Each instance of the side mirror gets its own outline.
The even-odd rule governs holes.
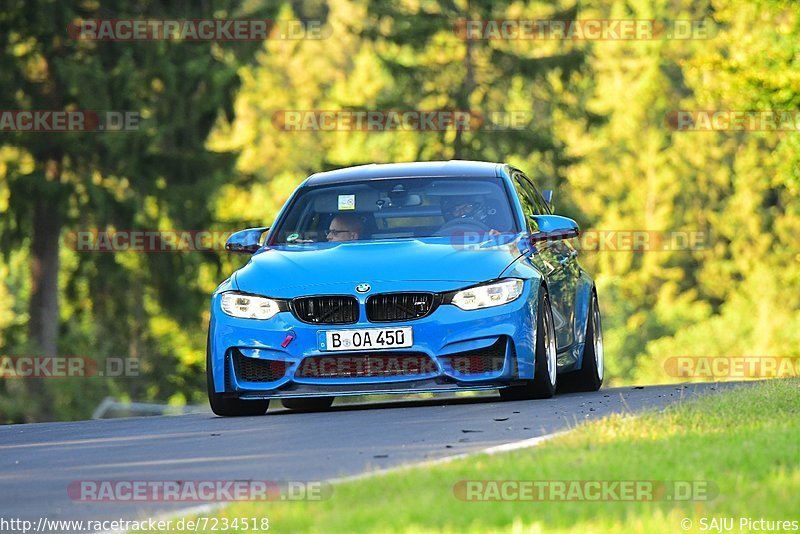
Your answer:
[[[555,241],[573,238],[578,236],[580,232],[578,225],[574,220],[566,217],[555,215],[531,215],[530,218],[535,224],[536,229],[532,234],[530,238],[532,244],[547,241]]]
[[[553,190],[545,190],[542,192],[542,196],[547,205],[552,208],[552,206]]]
[[[242,230],[234,233],[228,238],[225,245],[225,249],[230,252],[239,253],[247,253],[252,254],[259,250],[261,237],[270,228],[264,227],[259,227]]]

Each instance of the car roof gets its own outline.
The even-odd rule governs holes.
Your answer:
[[[305,185],[318,185],[377,179],[405,177],[495,177],[499,176],[499,170],[505,164],[475,161],[452,160],[448,161],[415,162],[383,164],[371,164],[345,168],[312,174],[306,181]]]

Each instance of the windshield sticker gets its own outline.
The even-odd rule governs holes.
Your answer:
[[[355,210],[355,194],[351,195],[338,195],[338,210],[342,211],[345,210]]]

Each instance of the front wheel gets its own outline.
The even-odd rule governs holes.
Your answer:
[[[207,378],[207,389],[209,401],[213,413],[219,416],[246,416],[263,415],[267,412],[269,405],[269,400],[253,400],[247,401],[236,398],[227,398],[216,392],[214,388],[213,377],[213,371],[211,363],[210,353],[207,348],[207,366],[206,370]]]
[[[557,355],[554,322],[549,297],[545,288],[540,288],[538,305],[534,380],[529,380],[524,384],[500,389],[500,395],[503,400],[514,400],[543,399],[552,397],[556,391],[557,371]]]

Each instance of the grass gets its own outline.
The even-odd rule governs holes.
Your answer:
[[[701,532],[700,518],[725,517],[741,517],[797,520],[800,485],[800,379],[787,379],[766,381],[684,402],[666,410],[633,417],[621,415],[581,425],[571,432],[538,447],[490,456],[481,455],[434,466],[420,467],[335,485],[331,499],[315,502],[237,503],[215,512],[217,517],[269,517],[270,532],[541,532],[683,532],[681,521],[688,516],[694,523],[688,532]],[[709,481],[720,493],[711,500],[637,502],[468,502],[456,498],[453,489],[458,480],[610,480]]]

